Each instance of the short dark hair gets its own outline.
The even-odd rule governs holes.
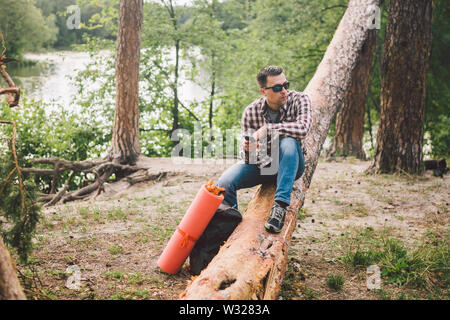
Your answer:
[[[274,76],[279,75],[285,71],[280,67],[278,66],[266,66],[260,70],[256,78],[257,78],[258,83],[261,88],[265,87],[267,83],[267,77],[270,76]]]

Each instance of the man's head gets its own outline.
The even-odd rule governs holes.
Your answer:
[[[277,66],[267,66],[260,70],[257,76],[257,80],[259,85],[261,94],[265,97],[268,104],[271,109],[277,110],[286,103],[287,95],[287,91],[289,84],[287,81],[282,68]]]

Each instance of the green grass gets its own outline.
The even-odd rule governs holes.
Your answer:
[[[175,226],[164,227],[157,225],[155,225],[151,227],[151,234],[152,240],[155,240],[160,242],[161,243],[165,241],[171,237],[175,230]]]
[[[126,216],[126,214],[121,207],[114,207],[107,215],[107,219],[110,220],[125,220]]]
[[[376,263],[378,260],[378,252],[371,248],[366,249],[362,249],[358,247],[355,252],[349,252],[341,258],[343,262],[347,265],[352,267],[356,269],[359,268],[364,268]]]
[[[78,207],[77,209],[78,213],[82,216],[83,219],[88,219],[90,215],[90,211],[89,208],[85,207]]]
[[[297,217],[299,221],[301,221],[305,219],[306,219],[306,217],[311,215],[308,211],[308,209],[306,207],[302,206],[298,212],[298,213]]]
[[[373,231],[372,234],[365,233],[366,239],[362,239],[361,243],[354,249],[349,250],[339,259],[346,265],[354,269],[362,269],[374,264],[380,266],[383,283],[388,284],[395,284],[399,287],[408,287],[420,289],[424,289],[430,292],[434,292],[442,288],[447,288],[450,284],[450,246],[448,234],[444,236],[437,235],[432,232],[427,233],[421,241],[413,247],[409,249],[401,240],[391,237],[377,237]],[[449,294],[441,291],[443,295]]]
[[[104,275],[107,280],[121,280],[125,279],[125,275],[122,271],[117,270],[110,272],[106,272]]]
[[[322,294],[323,293],[319,290],[317,291],[313,289],[306,286],[305,287],[302,291],[303,295],[306,300],[311,300],[317,298],[319,298]]]
[[[148,282],[149,280],[148,278],[144,276],[139,272],[132,274],[128,277],[127,282],[129,284],[141,285],[145,282]]]
[[[142,289],[125,289],[127,290],[120,291],[114,294],[109,297],[110,300],[123,300],[142,299],[147,299],[151,296],[148,295],[150,294],[148,290]]]
[[[337,291],[342,291],[345,281],[345,279],[343,275],[339,274],[333,275],[335,274],[331,274],[327,276],[326,281],[327,286],[331,289]]]
[[[123,251],[123,247],[120,245],[113,245],[115,246],[111,246],[108,250],[112,255],[117,255],[122,253]]]

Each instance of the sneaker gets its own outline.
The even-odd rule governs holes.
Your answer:
[[[281,206],[276,202],[275,202],[270,213],[270,214],[269,218],[265,224],[265,227],[268,232],[277,233],[281,232],[284,224],[285,215],[286,213],[286,209]]]

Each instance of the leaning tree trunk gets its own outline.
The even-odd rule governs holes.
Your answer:
[[[1,235],[0,237],[0,300],[25,300],[26,298],[23,291],[16,274],[16,267],[10,254],[4,244]]]
[[[380,122],[377,137],[377,143],[372,171],[383,173],[395,172],[401,170],[412,173],[420,173],[422,169],[422,155],[424,120],[426,77],[431,45],[432,0],[390,0],[389,5],[389,15],[386,27],[386,33],[384,47],[381,89]]]
[[[306,158],[306,169],[304,175],[294,185],[291,204],[288,208],[284,228],[280,234],[270,234],[265,231],[264,224],[273,202],[275,190],[275,185],[264,185],[258,189],[249,204],[242,221],[208,266],[199,276],[192,281],[181,295],[182,299],[274,299],[278,296],[286,265],[289,242],[296,225],[297,214],[303,203],[318,161],[319,155],[333,119],[350,82],[350,77],[368,33],[368,28],[371,20],[367,13],[367,5],[362,5],[362,1],[351,1],[325,54],[313,78],[305,90],[312,102],[313,122],[311,131],[304,141],[304,145],[308,151]],[[364,4],[377,5],[379,0],[364,1]]]
[[[366,104],[370,80],[370,75],[377,36],[377,29],[372,29],[369,33],[367,38],[363,46],[356,66],[352,73],[350,86],[345,94],[343,103],[341,108],[337,115],[336,122],[334,139],[333,144],[330,150],[329,156],[354,156],[359,159],[365,159],[365,153],[363,149],[364,124]]]
[[[121,0],[120,2],[117,44],[116,69],[116,103],[111,153],[111,158],[123,164],[134,164],[140,154],[139,131],[139,110],[138,106],[139,102],[138,95],[139,66],[141,35],[141,31],[143,16],[143,0]]]

